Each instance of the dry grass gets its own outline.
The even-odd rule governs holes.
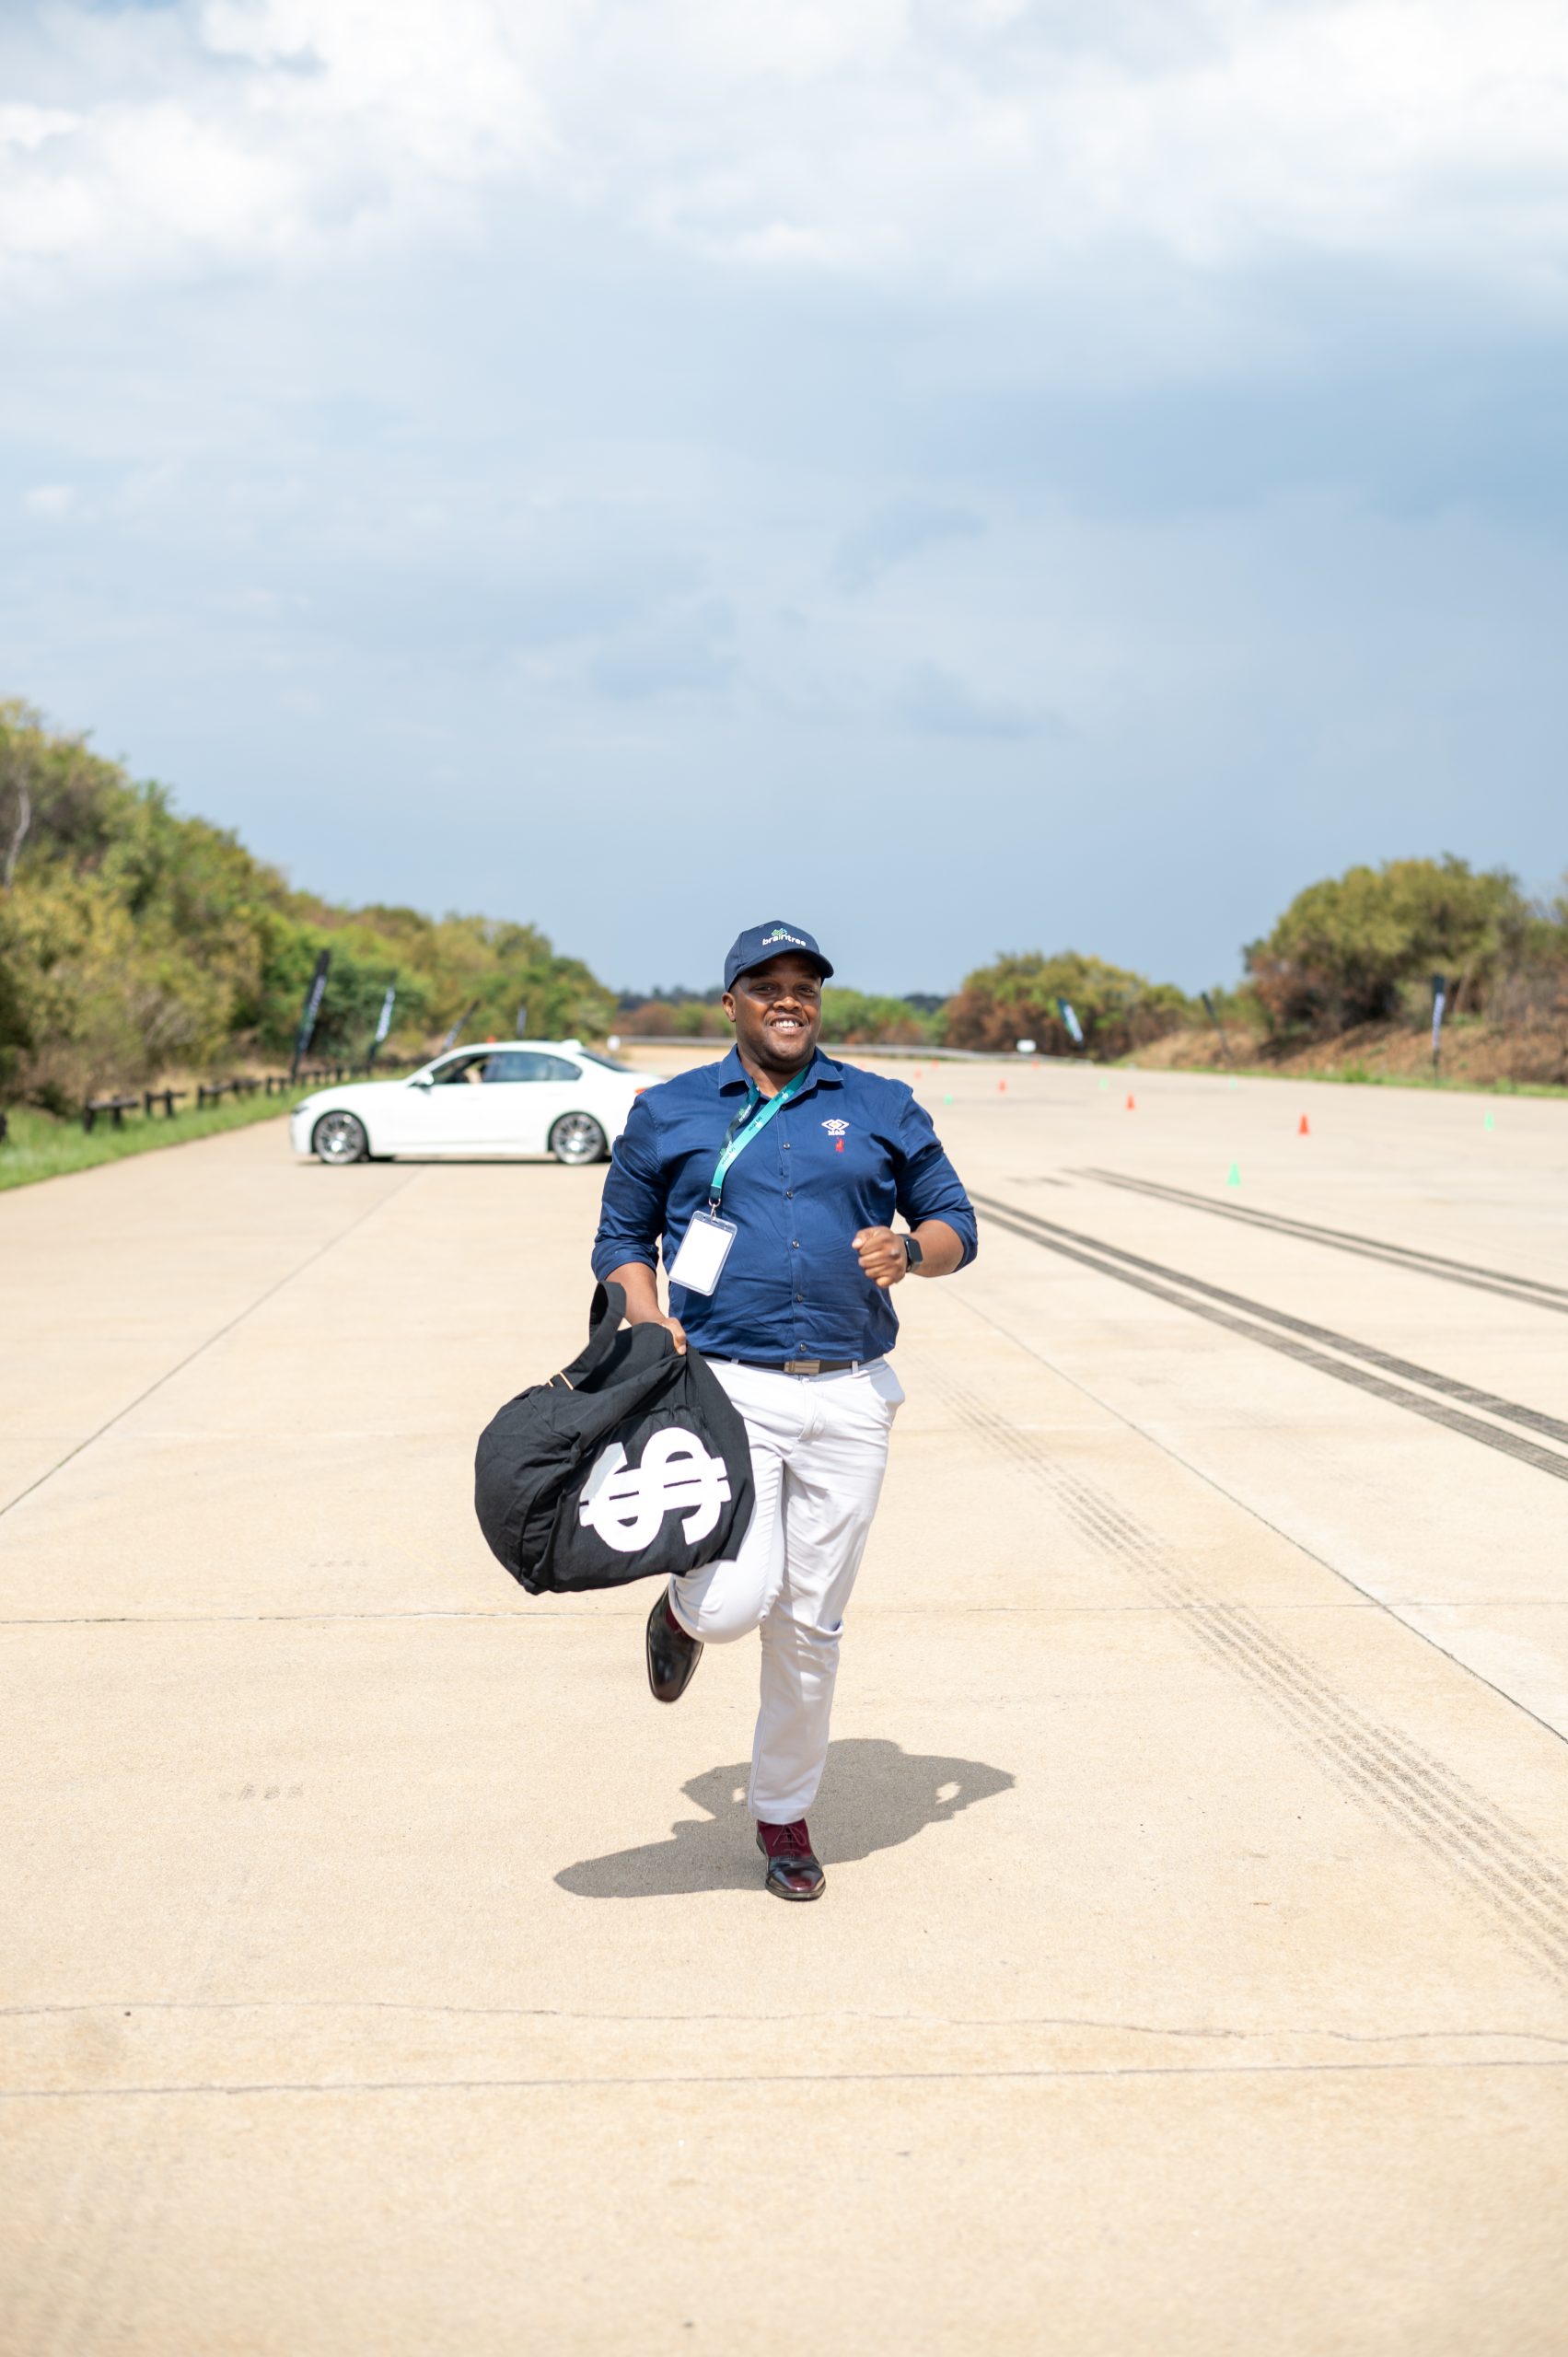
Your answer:
[[[1234,1070],[1325,1080],[1415,1086],[1434,1086],[1430,1033],[1403,1024],[1365,1025],[1338,1038],[1281,1051],[1259,1036],[1232,1028],[1227,1032]],[[1440,1084],[1479,1089],[1568,1092],[1568,1031],[1557,1024],[1504,1028],[1476,1017],[1461,1017],[1443,1031]],[[1176,1031],[1139,1050],[1132,1062],[1149,1069],[1224,1070],[1225,1060],[1212,1028]]]

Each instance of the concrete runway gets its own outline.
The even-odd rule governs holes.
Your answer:
[[[823,1905],[791,1910],[766,1898],[739,1796],[755,1692],[755,1646],[710,1653],[679,1709],[651,1703],[641,1665],[642,1588],[571,1604],[523,1598],[486,1554],[470,1515],[471,1444],[494,1405],[579,1347],[600,1173],[538,1166],[296,1167],[273,1124],[0,1197],[0,1535],[7,1655],[0,2089],[0,2352],[11,2357],[504,2357],[521,2351],[990,2353],[1557,2357],[1568,2335],[1568,1105],[1403,1093],[978,1065],[926,1068],[920,1087],[983,1210],[980,1261],[956,1281],[901,1289],[903,1411],[887,1494],[849,1624],[829,1776],[812,1823],[831,1879]]]

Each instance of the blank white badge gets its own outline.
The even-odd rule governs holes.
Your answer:
[[[703,1295],[713,1294],[738,1229],[733,1222],[705,1211],[698,1211],[691,1220],[668,1272],[670,1283]]]

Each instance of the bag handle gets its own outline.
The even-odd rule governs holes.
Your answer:
[[[551,1379],[552,1383],[564,1383],[567,1388],[578,1387],[602,1363],[608,1355],[625,1315],[626,1301],[623,1288],[615,1283],[599,1283],[596,1287],[589,1318],[589,1340],[583,1353],[559,1376]]]

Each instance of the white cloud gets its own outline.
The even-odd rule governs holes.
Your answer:
[[[0,150],[27,154],[77,128],[80,117],[64,110],[33,105],[0,103]]]
[[[836,586],[855,594],[870,587],[890,569],[942,541],[979,537],[986,530],[983,518],[970,510],[906,497],[877,508],[842,540],[832,562],[830,576]]]
[[[907,726],[923,734],[973,740],[1017,740],[1043,737],[1062,739],[1073,734],[1067,723],[1057,714],[978,694],[968,683],[937,664],[925,660],[909,668],[893,702],[897,714]]]
[[[51,9],[11,13],[0,44],[10,103],[0,113],[0,253],[41,292],[65,291],[81,273],[149,274],[269,266],[288,254],[354,256],[366,241],[474,222],[474,204],[552,200],[746,269],[1023,286],[1132,244],[1210,273],[1246,266],[1281,249],[1399,260],[1554,289],[1568,217],[1568,18],[1555,0],[1126,0],[1050,9],[1005,0],[181,0],[162,9],[107,12],[60,0]]]
[[[327,889],[431,902],[513,901],[612,973],[670,977],[665,908],[608,902],[582,835],[641,841],[650,812],[726,799],[720,884],[744,905],[786,808],[898,813],[895,887],[867,901],[858,870],[824,883],[867,982],[947,981],[1003,939],[1083,938],[1110,955],[1207,979],[1305,877],[1363,856],[1444,842],[1542,875],[1560,847],[1561,335],[1555,331],[1568,193],[1568,25],[1534,0],[91,0],[0,3],[0,283],[17,308],[0,388],[0,490],[20,553],[0,590],[11,682]],[[455,784],[430,830],[431,765]]]

